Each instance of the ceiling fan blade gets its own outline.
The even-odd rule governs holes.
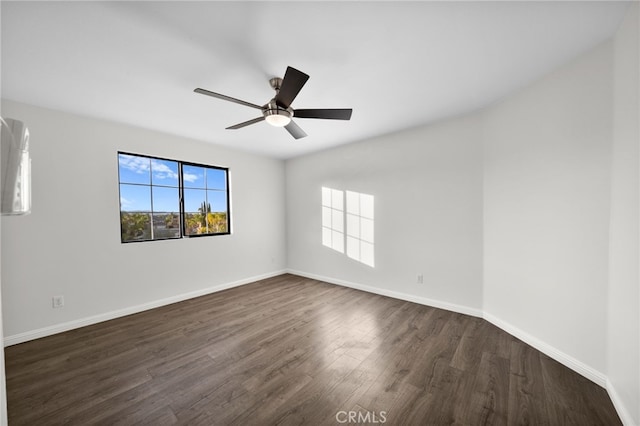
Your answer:
[[[350,120],[352,113],[352,109],[295,109],[294,112],[294,117],[299,118],[329,119],[344,120]]]
[[[236,103],[254,108],[262,110],[264,107],[248,102],[244,101],[231,97],[213,92],[199,88],[195,88],[194,92],[205,95],[228,101]]]
[[[298,139],[306,137],[307,135],[294,121],[290,121],[290,123],[284,127],[295,139]]]
[[[292,67],[287,67],[281,86],[275,98],[278,105],[284,108],[288,108],[309,78],[310,76]]]
[[[234,125],[226,128],[227,129],[233,129],[233,130],[242,128],[252,124],[254,124],[265,120],[264,116],[263,116],[251,120]]]

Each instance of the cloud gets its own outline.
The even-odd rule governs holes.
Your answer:
[[[198,175],[187,173],[183,173],[183,180],[187,182],[195,182],[199,177]]]
[[[177,172],[178,169],[177,162],[166,160],[167,161],[152,159],[146,157],[124,154],[119,154],[119,166],[136,174],[148,174],[151,170],[153,173],[153,177],[159,180],[170,179],[177,182],[179,176]],[[202,176],[184,171],[183,174],[183,181],[192,183],[196,181]],[[166,163],[170,163],[175,165],[174,170]]]
[[[119,154],[119,162],[120,166],[135,173],[139,174],[148,173],[150,165],[149,159],[142,157],[135,156],[124,154]]]
[[[169,179],[178,181],[178,174],[163,162],[152,160],[152,168],[155,178],[160,179]]]

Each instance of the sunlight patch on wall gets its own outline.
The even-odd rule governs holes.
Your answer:
[[[322,187],[322,240],[324,245],[344,254],[344,192],[339,190]]]
[[[374,196],[350,191],[346,191],[346,197],[347,245],[347,256],[374,268]]]
[[[372,267],[375,267],[374,254],[374,196],[351,191],[344,191],[326,187],[322,187],[322,241],[323,245],[344,254],[346,240],[346,255],[352,259]]]

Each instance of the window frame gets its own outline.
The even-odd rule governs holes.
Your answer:
[[[231,234],[231,212],[230,199],[229,176],[229,169],[221,166],[214,166],[191,162],[183,161],[178,161],[179,165],[180,192],[181,226],[182,238],[194,238],[210,236],[227,235]],[[184,194],[185,186],[183,180],[183,166],[201,167],[207,169],[223,170],[225,173],[225,199],[227,218],[227,231],[225,232],[200,234],[186,234],[186,222],[184,219],[187,213],[184,205],[185,199]],[[206,191],[210,191],[206,186],[206,179],[205,181],[205,188],[200,188],[188,187],[185,189],[203,189]]]
[[[227,235],[231,234],[232,227],[231,208],[230,185],[230,175],[229,168],[225,167],[155,156],[124,151],[117,151],[118,167],[119,218],[120,226],[120,240],[122,244],[156,241],[176,240],[194,238]],[[178,181],[177,185],[178,193],[178,214],[180,223],[178,229],[180,235],[173,237],[157,238],[153,238],[134,240],[123,240],[122,203],[122,192],[121,187],[123,184],[132,185],[137,185],[149,188],[151,195],[150,202],[151,200],[151,221],[150,225],[153,233],[153,187],[168,187],[163,185],[154,185],[153,182],[152,170],[150,170],[149,184],[121,182],[120,167],[120,155],[139,157],[151,160],[174,162],[178,164]],[[201,167],[199,168],[220,170],[224,172],[224,187],[226,210],[226,232],[221,232],[198,234],[187,234],[187,230],[185,204],[184,190],[185,190],[183,170],[183,166]],[[203,189],[206,193],[207,189],[205,180],[205,188],[186,188],[189,189]]]

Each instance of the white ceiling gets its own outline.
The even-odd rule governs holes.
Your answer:
[[[120,122],[281,158],[287,158],[427,123],[479,109],[526,85],[613,35],[629,3],[615,2],[169,2],[1,2],[2,98]],[[262,105],[275,95],[267,81],[274,76],[282,77],[288,64],[312,76],[293,103],[294,108],[354,108],[351,121],[296,119],[309,136],[296,141],[283,129],[274,128],[263,122],[236,131],[224,128],[260,116],[260,111],[192,92],[197,86]]]

